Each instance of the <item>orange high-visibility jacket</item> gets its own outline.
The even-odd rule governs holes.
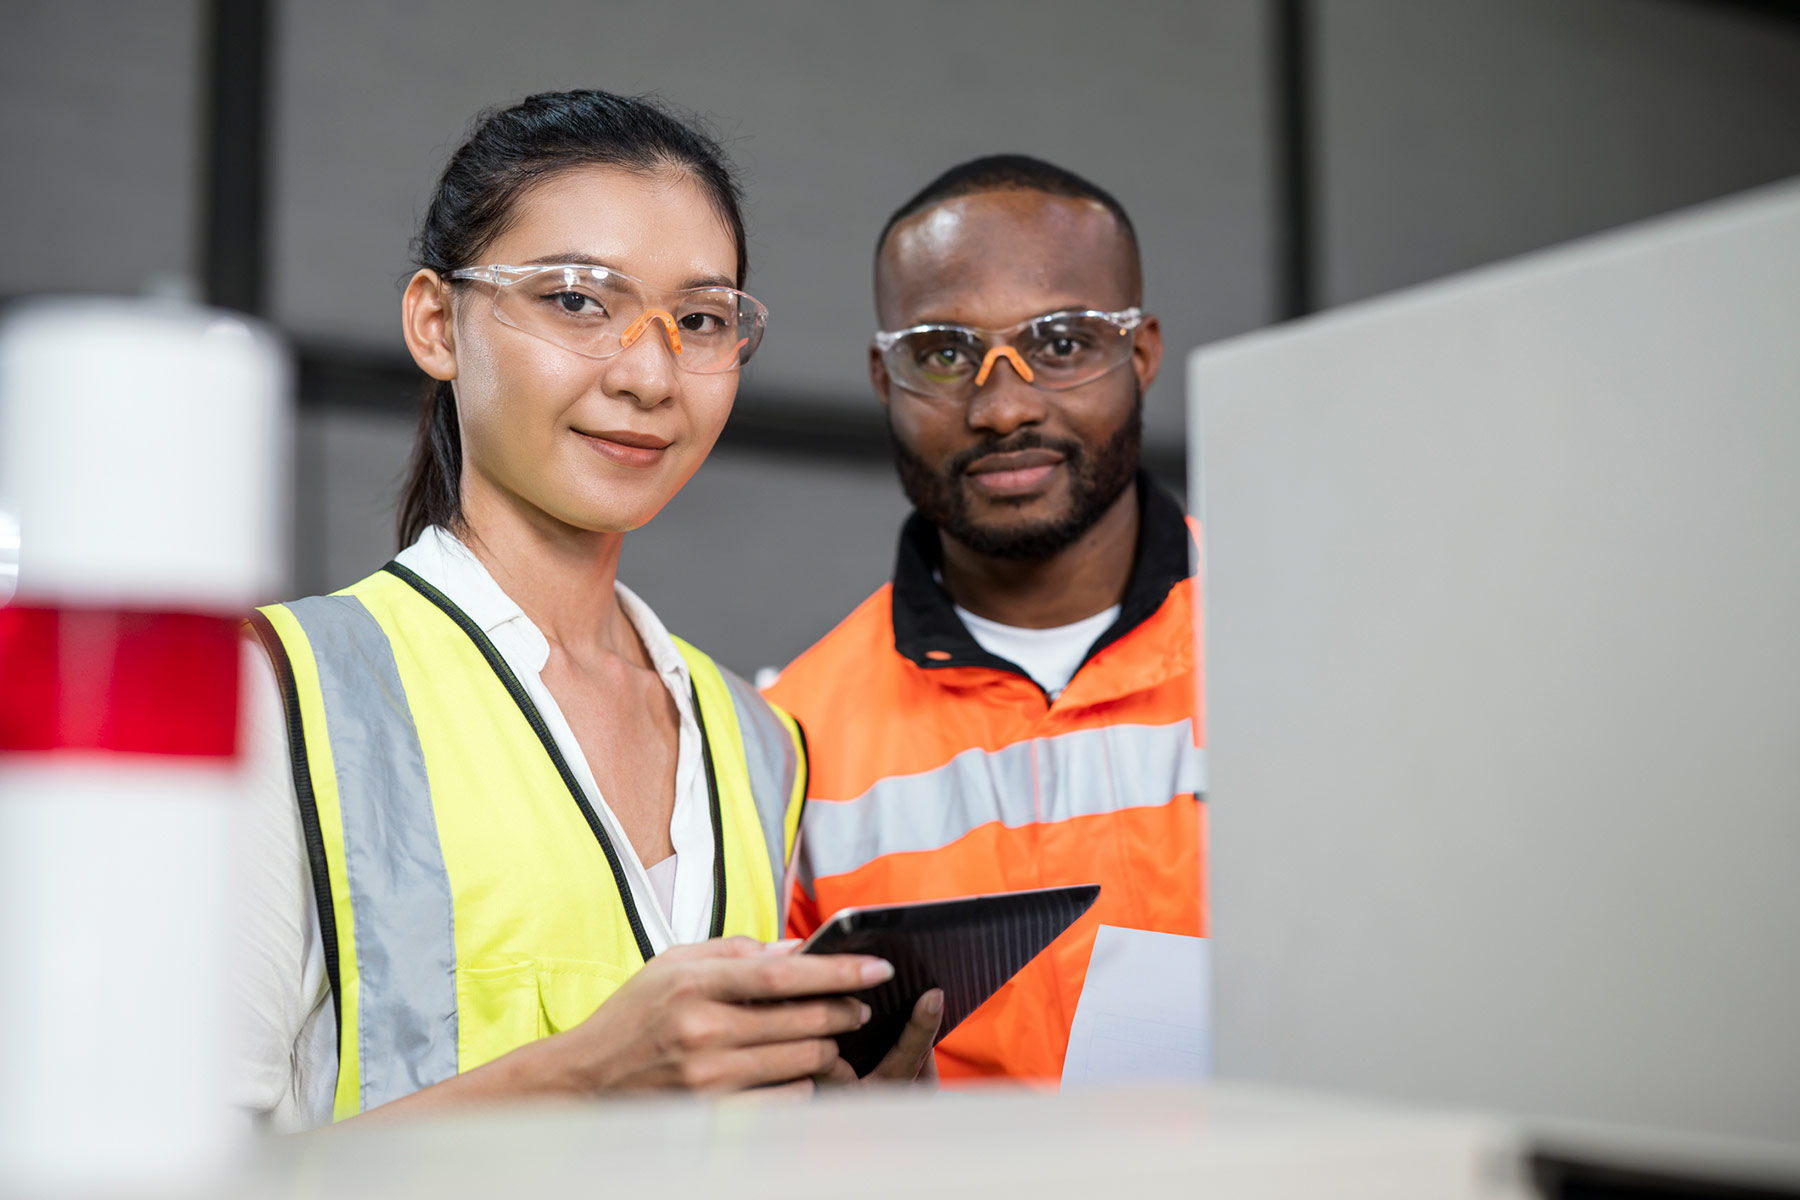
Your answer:
[[[1184,516],[1174,498],[1140,473],[1141,526],[1135,562],[1118,620],[1098,640],[1055,703],[1019,667],[979,647],[933,575],[940,556],[937,530],[915,513],[903,529],[895,577],[783,672],[768,694],[806,728],[812,770],[789,921],[790,936],[805,936],[842,907],[1099,882],[1102,894],[1090,912],[940,1044],[937,1061],[944,1080],[997,1075],[1057,1080],[1099,924],[1189,935],[1205,935],[1202,717],[1192,547]]]

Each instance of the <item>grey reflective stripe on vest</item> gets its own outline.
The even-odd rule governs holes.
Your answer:
[[[1057,822],[1131,808],[1163,806],[1179,795],[1204,793],[1205,752],[1194,746],[1190,719],[1164,726],[1118,725],[1017,742],[992,752],[978,747],[962,752],[940,767],[917,774],[883,779],[851,802],[814,801],[807,807],[802,882],[850,872],[884,855],[939,849],[995,821],[1008,827]]]
[[[719,668],[732,699],[744,748],[751,790],[770,859],[771,875],[777,894],[781,895],[787,864],[786,821],[800,764],[796,747],[787,727],[751,685],[724,667]]]
[[[437,831],[422,750],[387,635],[360,601],[351,596],[325,596],[286,604],[307,635],[317,666],[342,817],[346,881],[351,899],[358,984],[356,1007],[360,1085],[359,1108],[364,1111],[456,1075],[458,1050],[453,903]]]

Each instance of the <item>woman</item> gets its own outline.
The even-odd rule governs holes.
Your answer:
[[[775,946],[806,771],[799,727],[698,651],[671,638],[648,607],[615,579],[623,535],[651,519],[702,463],[727,420],[742,364],[758,347],[767,311],[744,292],[745,242],[737,185],[716,143],[646,102],[584,91],[539,95],[486,117],[448,163],[425,217],[402,308],[407,347],[433,380],[399,514],[403,549],[393,564],[342,592],[264,609],[252,620],[275,677],[259,687],[253,753],[264,781],[257,819],[245,1100],[279,1128],[513,1097],[666,1087],[718,1090],[846,1077],[831,1038],[866,1021],[868,1008],[846,995],[889,977],[893,968],[875,958],[797,956]],[[906,1080],[927,1072],[942,996],[929,994],[878,1075]]]

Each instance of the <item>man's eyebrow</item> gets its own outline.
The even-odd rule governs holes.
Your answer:
[[[1031,313],[1019,320],[1032,320],[1061,313],[1072,313],[1093,311],[1100,312],[1117,311],[1102,304],[1091,304],[1076,299],[1069,302],[1055,305]],[[959,317],[927,315],[896,328],[906,328],[928,325],[943,325],[976,328],[1003,328],[1007,326],[985,326],[978,322]],[[928,314],[945,310],[925,309]]]
[[[575,251],[564,251],[525,260],[516,265],[527,266],[566,264],[602,268],[622,274],[630,274],[613,264],[584,253]],[[677,290],[710,287],[722,287],[735,288],[736,284],[732,278],[713,273],[691,277],[682,283]]]

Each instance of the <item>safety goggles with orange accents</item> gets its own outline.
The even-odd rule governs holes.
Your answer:
[[[594,359],[612,358],[659,328],[676,363],[685,371],[705,374],[731,372],[747,362],[760,343],[769,315],[765,306],[744,292],[721,285],[667,291],[602,265],[558,264],[519,266],[497,264],[453,270],[450,279],[492,284],[493,316],[502,323],[567,350]]]
[[[928,324],[875,333],[874,342],[894,383],[915,394],[964,402],[987,384],[1003,358],[1026,383],[1050,391],[1068,390],[1093,381],[1125,365],[1131,359],[1135,332],[1144,319],[1141,309],[1134,307],[1118,311],[1064,310],[1031,318],[1006,329],[993,330],[953,324]]]

